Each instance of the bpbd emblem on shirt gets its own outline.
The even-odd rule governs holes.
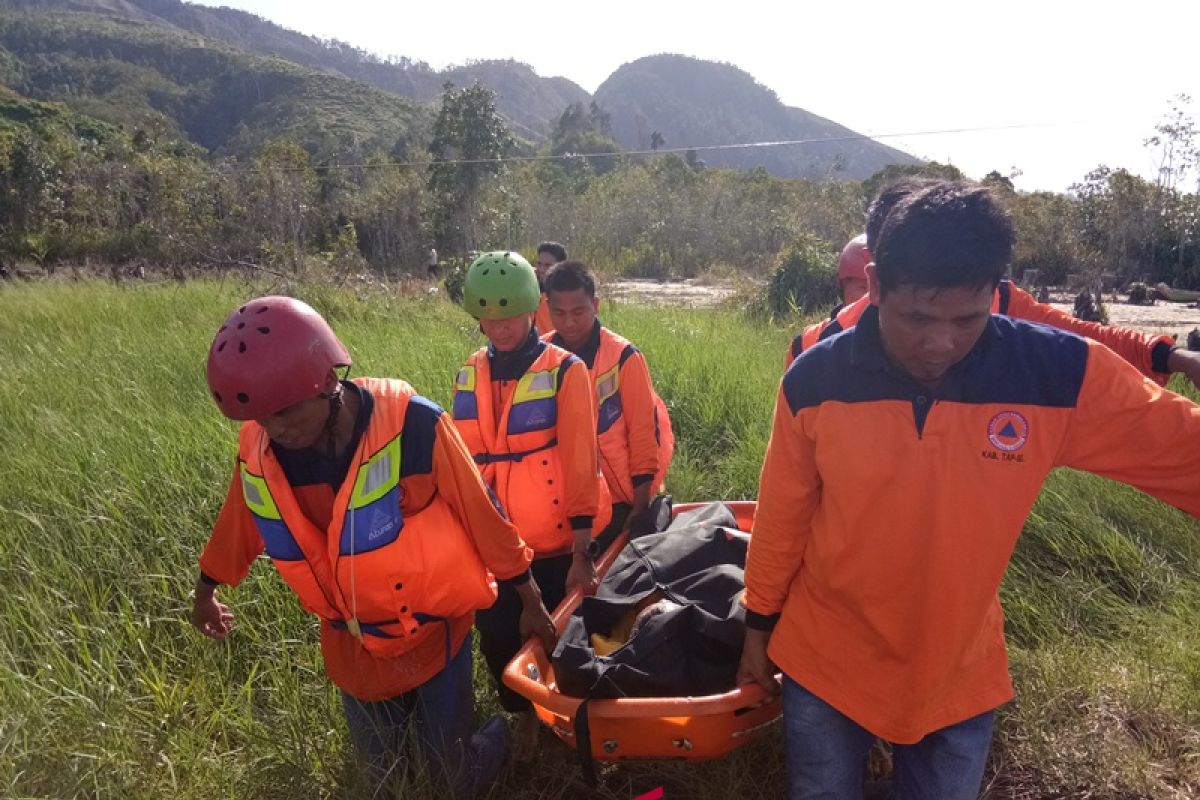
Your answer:
[[[987,436],[990,443],[999,450],[1006,453],[1010,453],[1020,450],[1027,442],[1030,429],[1028,420],[1021,414],[1015,411],[1003,411],[993,416],[987,425]]]

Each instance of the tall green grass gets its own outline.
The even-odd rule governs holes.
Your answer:
[[[234,304],[269,288],[230,281],[122,288],[100,283],[0,286],[0,768],[0,797],[240,798],[351,797],[358,792],[337,696],[323,675],[313,619],[305,616],[269,566],[261,565],[227,598],[238,616],[236,633],[222,645],[203,639],[187,623],[196,558],[228,485],[234,454],[235,426],[219,417],[203,385],[203,361],[211,335]],[[1200,617],[1200,526],[1177,512],[1116,484],[1063,471],[1052,477],[1027,527],[1003,590],[1018,700],[1003,711],[994,754],[993,797],[1185,797],[1200,792],[1200,744],[1192,731],[1200,704],[1197,621]],[[644,349],[680,441],[668,484],[678,499],[753,498],[788,332],[726,311],[606,306],[603,319]],[[430,398],[446,404],[455,368],[482,340],[470,319],[438,297],[401,292],[301,287],[296,292],[322,310],[356,356],[353,374],[402,376]],[[722,762],[701,765],[633,764],[608,769],[598,796],[623,799],[665,783],[668,797],[777,797],[783,790],[779,736],[771,735]],[[548,740],[537,763],[508,769],[494,798],[582,796],[571,753]],[[479,713],[495,709],[481,664],[476,664]]]

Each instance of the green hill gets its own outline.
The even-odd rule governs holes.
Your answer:
[[[565,78],[558,77],[546,78],[539,76],[528,65],[512,60],[477,61],[463,66],[452,67],[440,74],[442,80],[450,80],[461,87],[480,81],[496,92],[497,109],[515,124],[516,135],[536,139],[548,139],[556,122],[567,106],[577,102],[587,105],[592,98],[585,90]],[[436,91],[442,91],[440,83]]]
[[[625,148],[648,150],[655,130],[665,137],[667,147],[719,145],[749,142],[812,139],[839,140],[775,147],[702,151],[698,154],[709,166],[745,169],[761,167],[778,176],[789,177],[864,179],[889,164],[920,164],[914,157],[854,133],[850,129],[798,108],[785,107],[774,92],[737,67],[678,55],[656,55],[620,66],[598,89],[594,99],[611,114],[614,134]]]
[[[404,151],[411,143],[423,139],[433,114],[428,107],[329,72],[319,72],[283,59],[245,53],[142,15],[136,17],[120,13],[132,3],[116,0],[102,4],[118,14],[72,12],[44,13],[12,12],[0,14],[1,77],[10,88],[32,99],[62,102],[84,114],[154,135],[183,137],[218,155],[249,155],[265,140],[287,134],[297,139],[318,159],[348,159],[379,151]]]
[[[210,42],[261,56],[274,56],[320,71],[331,72],[385,92],[423,102],[437,101],[447,80],[462,86],[481,80],[496,92],[498,109],[516,126],[518,134],[535,139],[547,139],[553,122],[569,103],[590,101],[589,93],[565,78],[542,78],[527,65],[511,60],[474,62],[439,72],[422,63],[401,57],[383,59],[346,43],[309,36],[282,27],[256,15],[231,8],[215,8],[168,0],[0,0],[0,9],[41,14],[54,10],[62,12],[85,12],[106,18],[145,23],[203,37]]]
[[[710,166],[746,169],[761,167],[780,177],[864,179],[888,164],[918,164],[918,160],[802,109],[784,106],[773,92],[736,67],[675,55],[650,56],[620,67],[593,96],[566,78],[538,76],[528,65],[512,60],[475,61],[441,71],[403,56],[383,58],[346,43],[301,34],[244,11],[195,5],[174,0],[0,0],[0,42],[24,64],[23,80],[7,84],[33,98],[63,101],[96,117],[146,126],[164,122],[214,152],[244,153],[266,135],[296,133],[317,157],[362,148],[401,150],[422,136],[447,80],[463,87],[479,81],[495,91],[497,107],[520,138],[546,141],[563,111],[574,102],[587,106],[594,99],[611,114],[614,132],[622,147],[648,150],[655,130],[665,137],[667,147],[709,146],[745,142],[806,139],[831,140],[809,144],[737,150],[701,151],[698,155]]]

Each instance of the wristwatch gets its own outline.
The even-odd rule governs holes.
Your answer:
[[[586,553],[589,558],[593,560],[596,558],[599,549],[598,542],[594,539],[590,539],[585,548],[581,549],[576,545],[573,549],[573,554],[577,554]]]

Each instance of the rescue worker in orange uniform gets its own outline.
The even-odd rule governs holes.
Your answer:
[[[1169,336],[1151,336],[1134,330],[1081,320],[1048,304],[1040,303],[1030,294],[1008,279],[1000,281],[993,297],[992,312],[1028,321],[1045,324],[1090,338],[1107,346],[1161,385],[1165,385],[1172,373],[1183,372],[1194,385],[1200,387],[1200,354],[1178,347]],[[808,326],[792,340],[786,362],[787,366],[801,352],[819,341],[853,327],[870,303],[867,297],[853,295],[855,284],[843,282],[842,274],[850,275],[871,261],[871,245],[878,237],[879,231],[892,207],[906,196],[932,183],[931,179],[912,178],[899,181],[883,189],[868,211],[866,233],[852,239],[843,251],[838,269],[839,283],[843,293],[843,305],[838,307],[829,318]]]
[[[564,261],[552,267],[542,281],[555,327],[541,338],[567,350],[582,359],[590,372],[598,414],[597,426],[601,468],[613,499],[612,523],[598,538],[602,552],[627,524],[634,531],[645,530],[645,515],[652,497],[660,491],[673,454],[674,437],[666,407],[654,389],[644,356],[632,343],[602,325],[597,316],[599,305],[594,276],[582,262]]]
[[[545,277],[549,270],[556,264],[567,260],[568,256],[566,248],[560,243],[552,241],[547,241],[539,244],[536,255],[535,268],[541,293],[539,299],[539,303],[535,319],[535,324],[540,334],[544,334],[554,329],[544,285]]]
[[[872,260],[867,244],[867,237],[865,233],[854,237],[845,245],[840,255],[835,277],[842,299],[842,305],[831,314],[832,319],[840,308],[856,301],[867,294],[868,290],[866,267]]]
[[[237,586],[264,548],[304,608],[321,619],[321,648],[328,674],[340,690],[353,743],[376,787],[405,771],[404,739],[411,725],[435,780],[443,780],[453,797],[469,797],[491,785],[509,750],[509,732],[503,718],[495,717],[472,736],[473,712],[471,630],[475,612],[494,603],[497,581],[521,600],[520,629],[553,642],[554,629],[529,570],[532,552],[500,512],[448,415],[402,381],[368,378],[339,380],[335,369],[351,365],[350,354],[316,310],[290,297],[255,298],[233,311],[215,337],[208,353],[207,380],[213,397],[224,416],[241,421],[236,471],[200,563],[191,622],[203,635],[222,640],[230,633],[234,615],[217,597],[218,585]]]
[[[519,253],[499,251],[482,254],[471,264],[464,282],[463,307],[476,318],[489,343],[469,357],[454,381],[453,419],[487,484],[492,488],[534,555],[532,570],[548,608],[555,608],[573,587],[590,594],[598,584],[594,563],[598,548],[593,536],[606,528],[612,515],[609,491],[598,467],[595,404],[586,366],[579,358],[538,338],[533,319],[541,296],[534,269]],[[529,702],[502,684],[501,673],[526,639],[519,630],[517,596],[502,586],[495,604],[477,616],[481,648],[498,688],[501,706],[519,715],[517,735],[518,755],[528,755],[536,743],[538,724]]]
[[[823,333],[836,323],[843,311],[852,306],[858,307],[860,300],[868,293],[866,267],[872,260],[867,244],[868,238],[864,232],[852,238],[844,247],[839,257],[835,278],[842,301],[833,308],[828,317],[806,326],[801,333],[796,334],[789,346],[789,350],[785,364],[785,369],[800,352],[815,343]],[[841,328],[835,328],[829,334],[840,332]]]
[[[868,273],[870,303],[856,326],[801,353],[781,382],[745,570],[747,630],[739,678],[777,692],[772,661],[782,672],[789,798],[862,797],[865,759],[876,736],[894,743],[895,796],[965,800],[977,797],[990,744],[995,708],[1012,698],[998,589],[1019,534],[1049,470],[1066,465],[1127,483],[1200,518],[1200,447],[1200,406],[1159,387],[1106,347],[1084,337],[990,313],[995,291],[1012,258],[1012,221],[989,189],[968,183],[939,181],[900,200],[883,225]]]

